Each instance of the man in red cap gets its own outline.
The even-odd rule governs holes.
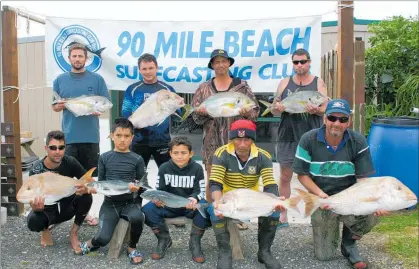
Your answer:
[[[262,149],[257,147],[254,142],[256,137],[256,124],[249,120],[237,120],[232,123],[229,135],[230,141],[229,143],[217,149],[213,157],[211,175],[209,182],[211,197],[214,201],[208,210],[219,249],[217,267],[219,269],[228,269],[232,268],[232,253],[230,245],[230,235],[226,225],[226,221],[222,214],[216,210],[218,204],[223,194],[234,189],[241,188],[246,188],[259,191],[259,179],[261,176],[264,189],[264,191],[279,197],[278,186],[273,177],[273,167],[271,157],[269,153]],[[262,263],[269,269],[277,269],[282,268],[280,264],[272,255],[270,249],[275,236],[279,219],[279,210],[285,209],[281,206],[278,206],[273,214],[267,217],[259,217],[258,222],[258,242],[259,246],[258,255],[258,260]]]

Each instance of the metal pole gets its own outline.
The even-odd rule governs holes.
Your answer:
[[[19,9],[9,6],[3,6],[3,10],[6,11],[14,11],[17,15],[28,19],[39,23],[42,24],[46,24],[46,23],[45,19],[40,18],[23,11]]]

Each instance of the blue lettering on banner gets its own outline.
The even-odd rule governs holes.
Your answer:
[[[288,77],[294,75],[295,73],[294,69],[286,63],[284,63],[283,65],[282,63],[282,68],[277,64],[266,64],[261,67],[258,72],[259,77],[263,80],[274,79],[280,79]]]
[[[200,32],[199,48],[194,52],[194,48],[198,47],[194,43],[194,37],[196,33],[192,31],[186,32],[172,32],[168,35],[164,32],[158,32],[157,37],[156,44],[154,50],[154,56],[159,57],[162,53],[165,58],[170,52],[170,58],[209,58],[212,50],[211,49],[213,45],[212,41],[208,39],[214,36],[214,31],[204,31]]]
[[[269,56],[290,54],[300,47],[309,51],[311,31],[311,27],[303,28],[286,28],[281,30],[274,36],[270,29],[264,29],[259,39],[256,38],[256,31],[248,29],[244,30],[240,33],[236,31],[224,31],[223,49],[226,50],[231,57],[239,57],[244,58],[261,57],[265,55]],[[213,44],[214,31],[203,31],[199,32],[189,31],[181,32],[158,32],[153,54],[157,57],[186,58],[209,58],[212,51],[214,49]],[[144,53],[146,38],[145,34],[140,31],[133,34],[127,31],[123,31],[118,38],[118,44],[120,51],[116,54],[121,56],[128,52],[135,58],[139,57]],[[198,39],[195,35],[199,35]]]

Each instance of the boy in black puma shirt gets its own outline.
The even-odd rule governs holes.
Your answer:
[[[169,152],[172,159],[160,166],[158,174],[157,189],[178,195],[187,198],[191,200],[190,204],[184,208],[169,208],[158,202],[149,202],[142,209],[145,215],[145,222],[152,230],[158,239],[157,249],[152,253],[152,259],[158,260],[164,257],[166,251],[172,244],[168,228],[164,221],[164,218],[172,218],[184,216],[193,220],[189,244],[192,255],[192,259],[196,262],[201,263],[205,261],[204,256],[201,250],[201,240],[206,228],[211,226],[210,220],[203,217],[195,208],[198,201],[198,195],[200,192],[200,180],[204,179],[204,175],[202,166],[191,159],[193,155],[192,146],[191,142],[185,137],[175,137],[169,144]],[[203,198],[199,203],[207,203]]]

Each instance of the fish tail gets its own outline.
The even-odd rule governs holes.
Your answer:
[[[62,99],[60,95],[55,91],[53,89],[53,95],[55,99],[55,101],[61,100]]]
[[[209,206],[209,203],[203,203],[205,204],[199,203],[196,207],[201,215],[205,218],[207,218],[207,214],[206,211]]]
[[[99,58],[103,58],[101,57],[101,53],[102,53],[105,48],[106,50],[106,47],[102,47],[104,48],[101,48],[94,52],[94,54],[96,54]]]
[[[135,185],[144,189],[152,189],[152,187],[148,185],[148,180],[147,175],[148,177],[148,172],[146,172],[142,178],[140,180],[138,184],[135,184]]]
[[[185,108],[185,112],[183,116],[182,116],[180,120],[181,122],[185,120],[194,110],[193,107],[187,104],[183,107]]]
[[[286,204],[288,208],[294,210],[299,213],[300,213],[300,212],[297,206],[300,202],[302,199],[302,197],[298,196],[294,196],[296,197],[291,197],[288,199],[287,200]]]
[[[96,167],[94,167],[92,168],[81,177],[80,180],[81,181],[85,183],[93,182],[94,180],[92,176],[93,173],[96,169]]]
[[[266,101],[262,100],[257,100],[261,103],[267,107],[261,115],[261,117],[265,116],[267,114],[271,111],[272,104]]]
[[[300,189],[296,188],[295,189],[299,195],[305,203],[305,209],[304,216],[305,218],[310,216],[320,205],[319,198],[315,195],[309,193]]]

